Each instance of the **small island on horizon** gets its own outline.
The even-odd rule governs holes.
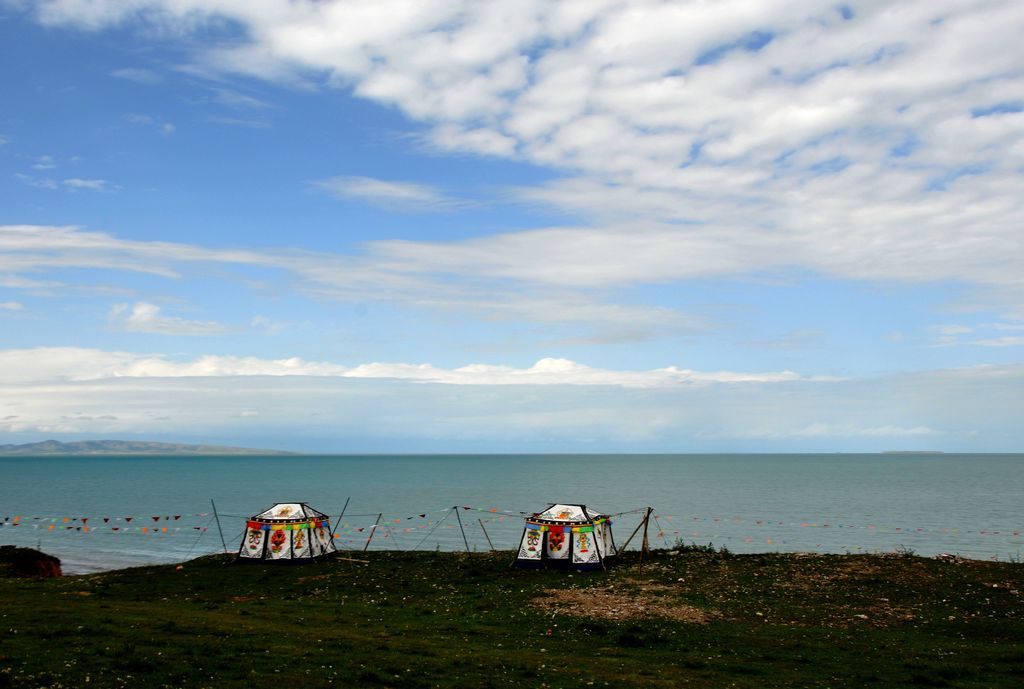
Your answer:
[[[0,456],[97,456],[120,455],[187,456],[218,455],[294,455],[298,453],[286,451],[213,445],[170,443],[148,441],[100,440],[65,442],[53,440],[32,443],[0,445]]]

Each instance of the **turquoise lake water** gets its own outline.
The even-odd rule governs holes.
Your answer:
[[[907,548],[925,556],[948,552],[979,559],[1016,559],[1024,553],[1024,455],[645,455],[169,457],[33,457],[0,459],[0,543],[36,546],[61,558],[68,574],[134,565],[176,561],[223,549],[210,501],[215,500],[227,549],[236,551],[246,518],[277,502],[303,501],[332,516],[339,547],[363,549],[371,532],[370,549],[460,549],[487,550],[487,537],[500,550],[517,548],[523,514],[538,511],[555,502],[579,503],[612,515],[617,543],[621,544],[640,520],[640,510],[650,504],[655,510],[649,533],[654,547],[681,541],[722,545],[735,552],[793,551],[876,552]],[[345,519],[335,521],[347,499]]]

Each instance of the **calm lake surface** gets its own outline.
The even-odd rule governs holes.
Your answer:
[[[214,499],[227,549],[237,550],[246,518],[277,502],[303,501],[331,515],[339,547],[362,549],[372,532],[371,549],[486,549],[517,548],[524,513],[536,512],[555,502],[581,503],[608,514],[624,513],[613,519],[616,541],[621,545],[640,521],[642,508],[650,504],[655,510],[649,533],[653,547],[681,541],[722,545],[735,552],[793,551],[872,552],[908,548],[924,556],[950,552],[977,559],[1019,559],[1024,551],[1024,455],[649,455],[166,457],[30,457],[0,458],[0,543],[38,547],[61,558],[67,574],[178,560],[224,549],[210,502]],[[344,519],[336,520],[348,499]]]

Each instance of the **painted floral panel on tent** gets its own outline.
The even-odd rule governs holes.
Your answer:
[[[571,530],[564,527],[554,526],[550,526],[547,533],[546,556],[551,559],[564,559],[568,557],[570,552]]]
[[[281,528],[273,528],[269,531],[270,537],[268,548],[268,554],[271,559],[275,559],[287,558],[291,556],[291,537],[292,531]]]

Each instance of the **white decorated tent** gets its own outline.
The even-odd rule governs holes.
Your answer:
[[[546,509],[527,518],[515,565],[522,568],[556,567],[580,570],[599,569],[604,567],[606,559],[615,555],[610,516],[588,509],[585,505],[563,504],[553,504]]]
[[[238,554],[239,560],[248,562],[269,561],[310,562],[336,552],[328,515],[318,511],[301,502],[293,503],[279,503],[247,520],[245,533]]]

